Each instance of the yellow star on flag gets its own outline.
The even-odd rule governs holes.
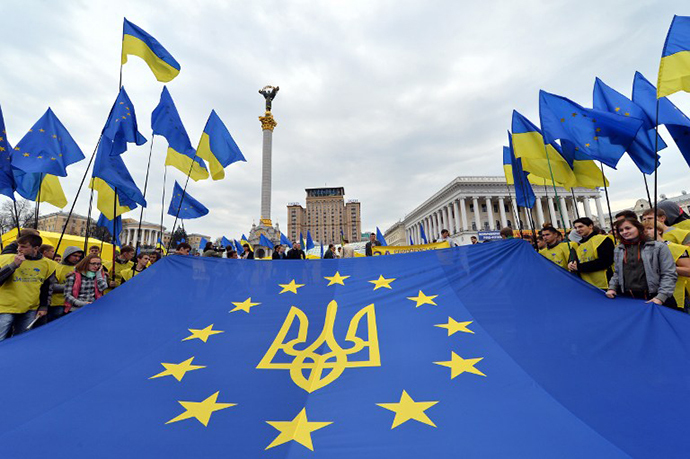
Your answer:
[[[483,360],[483,358],[464,359],[456,354],[455,352],[452,352],[451,361],[435,362],[432,363],[447,367],[451,369],[451,379],[452,379],[465,372],[471,373],[482,376],[487,376],[483,373],[474,367],[479,361]]]
[[[178,364],[168,363],[160,363],[165,369],[165,371],[159,373],[149,378],[152,379],[170,375],[179,381],[185,376],[186,372],[195,370],[205,368],[205,366],[196,365],[192,365],[193,357]]]
[[[345,285],[343,281],[352,276],[341,276],[338,271],[333,275],[335,276],[327,277],[329,276],[323,277],[327,280],[329,280],[329,282],[327,286],[335,285],[336,284]]]
[[[615,107],[615,111],[617,112],[620,111],[621,108],[619,107]]]
[[[24,153],[23,155],[24,157],[28,157],[31,155],[28,153]]]
[[[417,297],[407,297],[407,299],[411,300],[416,302],[416,307],[418,307],[424,304],[428,304],[436,306],[437,305],[433,300],[439,295],[425,295],[420,289]]]
[[[279,286],[283,288],[281,292],[278,293],[281,294],[287,292],[291,292],[297,294],[297,289],[304,286],[306,284],[296,284],[294,279],[292,280],[291,280],[289,284],[278,284]]]
[[[438,403],[438,401],[420,402],[415,402],[408,394],[405,390],[403,390],[399,403],[378,403],[377,405],[388,410],[393,411],[395,415],[391,429],[393,429],[411,419],[435,427],[437,427],[426,414],[425,411]]]
[[[306,413],[306,408],[303,408],[297,416],[292,421],[265,421],[281,433],[266,447],[266,450],[293,440],[304,446],[312,451],[314,450],[311,437],[311,433],[322,428],[332,424],[332,422],[309,422]]]
[[[260,303],[255,303],[251,302],[251,297],[242,302],[232,302],[232,304],[236,307],[228,312],[244,311],[249,314],[251,308],[255,306],[262,304]]]
[[[441,328],[444,328],[448,330],[448,337],[460,331],[462,332],[474,334],[473,330],[467,329],[468,325],[472,323],[472,321],[458,322],[449,316],[448,319],[448,323],[444,324],[438,324],[434,326]]]
[[[45,130],[41,128],[40,130],[39,128],[39,132],[44,133],[45,131]]]
[[[192,334],[181,341],[195,339],[199,339],[204,342],[207,342],[208,338],[212,335],[222,333],[225,331],[216,330],[212,330],[213,324],[212,324],[202,329],[188,329]]]
[[[384,288],[393,289],[390,285],[392,282],[396,280],[396,278],[391,278],[387,279],[380,275],[378,279],[369,281],[367,282],[374,284],[375,286],[373,290],[376,290],[380,288]]]
[[[237,405],[234,403],[216,403],[219,394],[219,390],[206,399],[201,402],[177,401],[186,411],[165,423],[168,424],[192,418],[196,418],[201,423],[206,427],[210,421],[211,413]]]

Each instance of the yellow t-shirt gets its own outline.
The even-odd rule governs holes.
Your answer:
[[[144,271],[136,271],[136,266],[134,266],[121,272],[121,276],[122,282],[120,283],[130,281],[133,277],[139,274]]]
[[[578,262],[583,263],[595,260],[599,258],[597,248],[606,240],[607,236],[601,235],[594,235],[592,238],[577,247]],[[581,278],[592,285],[601,289],[608,289],[608,281],[606,273],[606,269],[602,270],[588,273],[580,273]]]
[[[39,308],[40,292],[42,284],[55,272],[57,265],[54,261],[44,257],[38,260],[25,260],[14,272],[0,287],[0,313],[7,313],[20,314]],[[14,261],[15,254],[8,254],[4,255],[0,255],[0,268],[8,265]]]
[[[114,281],[117,286],[121,285],[122,279],[122,272],[126,270],[130,269],[134,267],[134,262],[130,261],[124,263],[120,263],[115,261],[111,270],[109,274],[110,276],[110,280]],[[106,292],[110,290],[109,288]]]
[[[75,266],[71,266],[62,264],[58,264],[55,273],[57,282],[64,285],[66,280],[67,275],[74,271]],[[53,293],[51,300],[51,306],[64,306],[64,302],[65,298],[63,293]]]
[[[563,268],[567,269],[568,262],[570,257],[570,251],[567,242],[563,242],[558,244],[554,247],[550,249],[548,247],[540,250],[539,253],[551,261]],[[570,248],[577,249],[578,244],[570,241]]]

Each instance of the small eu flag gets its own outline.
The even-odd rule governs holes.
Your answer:
[[[133,104],[127,94],[123,86],[120,91],[103,130],[103,136],[111,140],[111,146],[110,155],[118,155],[124,153],[127,149],[127,143],[134,143],[137,145],[143,145],[147,141],[145,137],[139,133]],[[107,143],[104,138],[100,141]]]
[[[184,190],[176,180],[175,182],[173,192],[168,211],[168,214],[183,219],[192,219],[201,217],[209,213],[209,211],[206,207]]]
[[[67,175],[66,167],[85,158],[79,147],[64,126],[50,108],[44,114],[14,148],[11,162],[13,167],[28,173],[44,173],[63,177]]]
[[[558,139],[571,141],[577,150],[582,152],[591,158],[602,162],[610,167],[615,168],[618,162],[636,136],[642,125],[642,120],[630,117],[623,117],[603,111],[585,108],[566,98],[541,90],[539,106],[541,123],[546,143],[553,143]]]

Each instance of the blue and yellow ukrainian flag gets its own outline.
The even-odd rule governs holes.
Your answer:
[[[233,163],[239,161],[247,162],[228,130],[214,110],[212,110],[201,137],[197,150],[197,155],[208,162],[210,169],[212,180],[219,180],[224,178],[224,168]]]
[[[664,97],[679,91],[690,92],[690,17],[675,15],[668,32],[662,53],[659,70],[657,89],[657,98]]]
[[[134,55],[143,59],[147,64],[159,82],[168,82],[175,78],[180,72],[180,65],[173,57],[157,40],[142,29],[129,21],[125,17],[123,28],[122,55],[121,62],[123,66],[127,62],[127,55]]]
[[[209,173],[203,160],[196,154],[196,150],[192,147],[191,142],[168,89],[164,85],[161,95],[159,104],[153,111],[151,119],[152,129],[154,134],[163,136],[168,142],[168,149],[165,164],[167,166],[173,166],[196,181],[209,178]]]
[[[64,208],[68,202],[58,177],[50,174],[32,173],[25,173],[17,169],[13,169],[14,178],[16,185],[16,192],[24,198],[36,202],[45,202],[60,208]]]
[[[548,144],[545,148],[541,130],[520,113],[514,110],[512,120],[512,133],[513,150],[516,158],[521,158],[524,170],[532,175],[546,179],[550,184],[553,179],[557,185],[569,187],[576,186],[577,182],[573,170],[552,144]],[[548,149],[548,158],[546,151]]]

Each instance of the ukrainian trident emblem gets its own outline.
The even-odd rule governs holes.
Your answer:
[[[276,369],[289,370],[291,378],[296,385],[310,393],[328,385],[340,377],[346,368],[381,367],[374,303],[364,307],[352,317],[344,340],[353,344],[345,349],[338,343],[334,335],[334,327],[338,305],[334,300],[328,304],[323,329],[314,342],[302,350],[295,349],[295,345],[306,344],[309,321],[305,313],[297,307],[292,306],[272,344],[257,366],[257,369]],[[364,350],[369,354],[365,360],[348,361],[348,356],[357,354]],[[297,338],[286,341],[287,335],[296,320],[298,324]],[[293,358],[291,362],[276,362],[275,358],[279,351]],[[360,323],[365,320],[366,326],[366,339],[361,337]]]

